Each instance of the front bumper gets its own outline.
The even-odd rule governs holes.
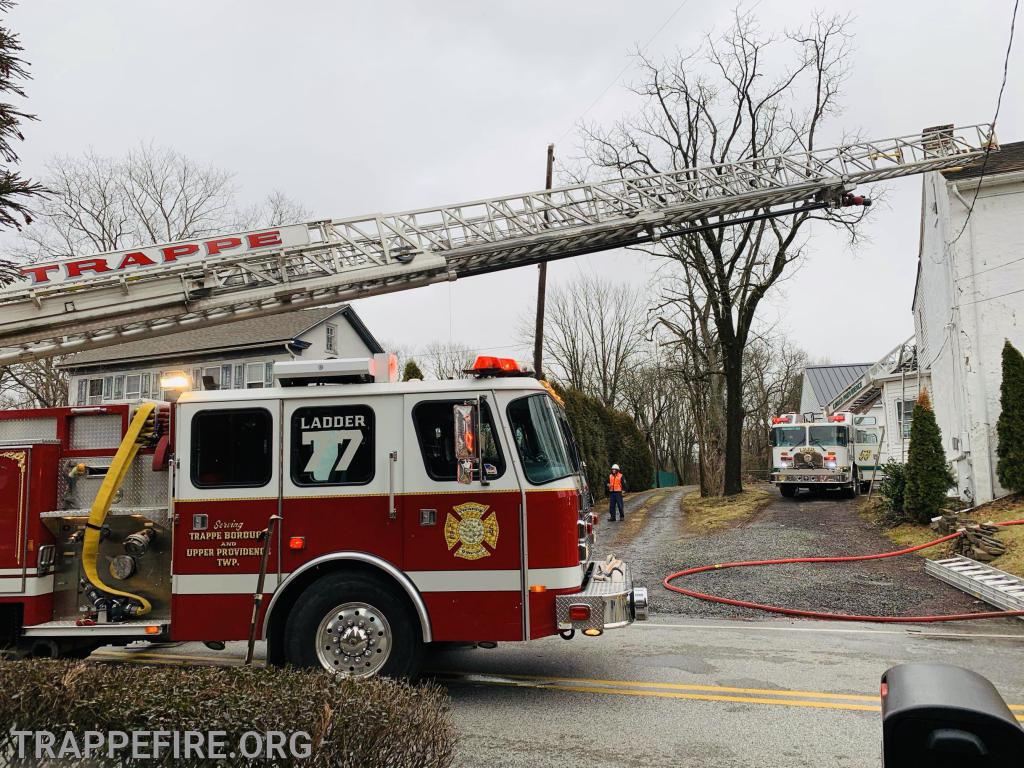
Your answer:
[[[607,580],[599,580],[591,574],[579,593],[557,595],[555,602],[557,627],[561,631],[578,630],[587,634],[599,634],[607,629],[619,628],[648,618],[648,600],[646,588],[633,585],[627,564],[615,569]],[[577,607],[577,613],[584,605],[589,609],[589,617],[585,619],[573,619],[570,610]]]
[[[851,476],[850,471],[814,470],[797,469],[771,473],[771,482],[780,483],[809,484],[839,484],[851,482]]]

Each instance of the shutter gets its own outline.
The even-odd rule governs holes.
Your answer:
[[[264,383],[266,387],[271,387],[273,384],[273,362],[267,362],[265,365]]]
[[[78,381],[77,392],[77,405],[88,405],[88,380],[83,378]]]

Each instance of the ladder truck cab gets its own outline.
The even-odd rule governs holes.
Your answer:
[[[100,645],[138,640],[210,642],[247,639],[254,625],[272,663],[317,666],[351,676],[415,674],[425,643],[524,641],[556,634],[593,636],[647,617],[647,590],[633,586],[627,565],[606,566],[594,558],[596,517],[577,447],[558,395],[511,360],[481,356],[463,380],[398,382],[394,356],[356,360],[292,361],[274,365],[274,387],[255,390],[188,391],[188,375],[166,376],[161,389],[181,392],[172,402],[0,411],[0,646],[47,656],[86,654]]]
[[[770,436],[772,455],[771,482],[778,486],[782,496],[793,497],[799,489],[840,490],[850,497],[855,496],[874,474],[878,448],[877,430],[873,428],[875,417],[857,415],[850,412],[838,412],[821,421],[805,420],[800,414],[788,413],[773,418]]]

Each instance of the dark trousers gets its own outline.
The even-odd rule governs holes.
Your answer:
[[[624,518],[623,496],[621,491],[613,491],[609,493],[609,519],[615,519],[616,509],[618,510],[618,516],[620,520]]]

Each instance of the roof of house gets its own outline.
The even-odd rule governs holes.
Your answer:
[[[297,310],[285,313],[250,318],[233,322],[200,327],[152,339],[140,340],[77,353],[62,361],[61,367],[67,368],[149,358],[165,358],[172,355],[212,353],[234,348],[271,346],[292,342],[306,331],[336,315],[343,316],[372,353],[384,352],[381,345],[372,335],[352,308],[348,304],[334,307]]]
[[[986,177],[998,174],[1024,170],[1024,141],[1002,144],[999,150],[990,152],[986,163],[983,156],[969,164],[958,169],[943,172],[943,176],[948,180],[953,181],[980,177],[983,165]]]
[[[805,367],[804,375],[811,386],[819,405],[824,407],[851,384],[862,376],[872,363],[859,363],[857,364],[820,365]]]

